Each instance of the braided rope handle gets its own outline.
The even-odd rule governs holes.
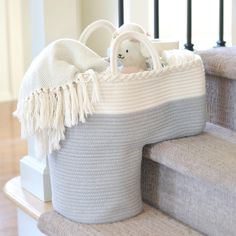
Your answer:
[[[90,24],[84,29],[79,38],[79,41],[84,44],[86,44],[88,39],[91,35],[92,33],[101,28],[105,28],[106,29],[112,34],[116,31],[116,29],[114,25],[110,22],[102,19],[103,20],[98,20]]]
[[[128,23],[121,26],[121,27],[117,29],[115,33],[113,35],[113,39],[114,39],[123,32],[129,31],[143,33],[141,34],[147,35],[147,33],[141,25],[134,23]]]
[[[162,66],[159,58],[160,58],[158,53],[156,49],[154,47],[151,42],[146,36],[142,34],[137,32],[133,32],[129,31],[130,32],[126,32],[122,33],[115,38],[112,42],[111,47],[111,71],[112,75],[117,75],[118,73],[118,62],[117,57],[118,49],[120,45],[121,42],[128,39],[135,39],[144,44],[148,51],[149,55],[151,55],[151,56],[153,63],[154,70],[162,70]]]

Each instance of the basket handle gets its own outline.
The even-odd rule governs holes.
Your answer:
[[[154,48],[152,44],[145,35],[142,34],[137,32],[133,32],[129,31],[130,32],[125,32],[121,34],[113,41],[112,40],[111,49],[111,71],[112,75],[114,75],[118,74],[118,62],[117,58],[118,48],[121,42],[127,39],[135,39],[143,43],[151,56],[153,62],[153,66],[154,70],[161,70],[162,68],[162,66],[159,58],[160,58],[158,53],[156,49]]]
[[[84,44],[86,44],[88,39],[93,32],[101,28],[105,28],[106,29],[112,34],[114,33],[116,29],[112,23],[106,20],[101,19],[103,20],[98,20],[90,24],[84,29],[79,38],[79,41]]]

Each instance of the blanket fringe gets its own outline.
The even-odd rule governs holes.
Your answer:
[[[76,79],[65,85],[52,89],[42,89],[35,91],[27,98],[23,104],[19,105],[14,115],[18,117],[21,122],[22,129],[25,137],[34,136],[43,137],[47,136],[48,142],[46,153],[51,153],[52,151],[60,149],[60,140],[65,139],[65,127],[71,127],[77,125],[79,121],[84,123],[88,115],[94,114],[94,104],[98,103],[100,99],[99,92],[99,85],[95,72],[90,70],[83,74],[78,74]],[[92,86],[90,90],[89,89],[90,83]]]

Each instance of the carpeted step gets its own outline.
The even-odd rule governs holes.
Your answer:
[[[142,187],[144,200],[175,218],[208,235],[231,235],[235,235],[236,229],[236,133],[221,127],[208,123],[205,132],[200,135],[191,137],[167,141],[157,144],[149,145],[144,148],[144,156],[142,170]]]
[[[161,212],[146,204],[144,204],[144,212],[135,217],[120,222],[108,224],[81,224],[70,221],[54,211],[43,214],[40,218],[38,224],[39,229],[46,235],[55,236],[76,236],[80,235],[87,236],[150,236],[196,236],[204,235],[177,221]]]
[[[197,52],[201,57],[203,61],[205,69],[206,74],[207,102],[207,109],[210,122],[235,130],[236,130],[236,47],[221,47]]]

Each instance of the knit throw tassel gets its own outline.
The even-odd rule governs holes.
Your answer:
[[[49,111],[49,98],[48,91],[43,89],[39,95],[39,101],[40,105],[39,112],[39,126],[41,130],[48,128],[49,116],[50,112]]]
[[[83,110],[85,114],[85,117],[89,116],[88,115],[88,114],[92,114],[94,110],[91,102],[89,98],[88,90],[87,89],[87,85],[85,81],[83,80],[82,79],[80,83],[81,83],[82,92],[83,100]]]
[[[50,137],[48,141],[49,142],[48,149],[49,149],[48,152],[51,153],[56,150],[59,150],[60,148],[60,141],[65,139],[64,130],[65,132],[65,127],[63,126],[59,127],[57,129],[53,129],[49,130],[48,136]]]
[[[79,74],[77,80],[77,94],[78,98],[79,118],[79,122],[80,120],[83,124],[84,123],[87,116],[93,114],[94,110],[94,106],[93,105],[99,101],[99,87],[96,75],[93,70],[89,70],[86,74]],[[91,85],[92,83],[92,89],[91,100],[90,97],[89,90],[88,86]]]
[[[22,124],[21,126],[25,138],[34,135],[39,142],[42,142],[41,149],[47,148],[41,152],[49,153],[60,148],[60,141],[65,139],[65,127],[71,127],[77,125],[79,121],[85,123],[87,116],[93,114],[94,110],[94,104],[98,103],[100,99],[99,83],[93,70],[90,70],[83,74],[79,74],[75,80],[68,83],[68,84],[51,89],[40,89],[33,92],[17,110],[14,114],[21,120]]]
[[[56,104],[54,114],[54,121],[52,127],[53,129],[57,129],[59,127],[64,126],[63,121],[63,107],[62,96],[61,92],[62,92],[60,88],[57,88],[56,92],[55,90],[55,95],[54,95],[56,100],[55,102]]]
[[[35,100],[34,96],[30,96],[32,97],[29,97],[25,103],[25,107],[26,111],[25,115],[24,124],[25,128],[24,128],[27,132],[28,135],[32,135],[34,132],[34,100]]]
[[[66,127],[70,127],[72,126],[71,115],[71,99],[68,86],[67,85],[63,87],[63,98],[64,106],[63,104],[64,110],[64,123]]]
[[[92,99],[91,100],[93,104],[95,104],[99,102],[100,101],[100,97],[99,84],[96,77],[96,75],[93,71],[92,77],[93,87],[92,95]]]
[[[34,96],[35,101],[34,106],[33,116],[35,121],[34,126],[34,130],[36,133],[39,129],[40,130],[40,105],[39,93],[40,92],[36,91],[33,96]]]
[[[69,85],[69,89],[71,98],[71,122],[72,126],[77,125],[78,123],[79,108],[79,104],[78,97],[76,91],[76,87],[75,89],[74,83],[73,83]]]
[[[85,119],[83,107],[83,97],[81,84],[79,81],[77,84],[77,90],[79,110],[79,122],[80,120],[83,124],[85,121]]]
[[[52,128],[53,128],[55,115],[56,105],[57,103],[55,93],[54,91],[50,91],[49,94],[49,99],[48,97],[49,101],[49,127]]]

